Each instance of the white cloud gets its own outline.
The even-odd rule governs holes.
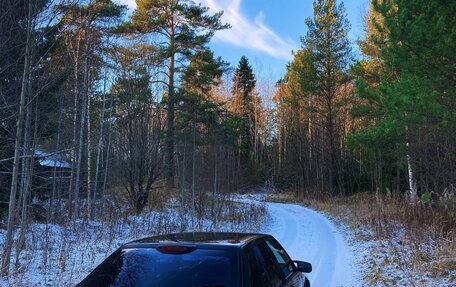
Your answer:
[[[214,38],[220,41],[229,43],[241,47],[262,52],[279,59],[292,59],[291,51],[299,48],[293,41],[284,39],[278,35],[270,28],[265,23],[265,15],[261,10],[253,21],[252,21],[242,14],[240,7],[241,5],[241,0],[197,0],[197,1],[210,8],[212,12],[224,11],[222,21],[230,24],[232,28],[227,30],[219,31],[215,34]]]
[[[136,4],[136,0],[116,0],[117,3],[118,1],[118,3],[123,5],[127,5],[129,9],[134,10],[137,6]]]
[[[241,0],[193,0],[205,6],[209,7],[212,13],[223,11],[222,22],[230,24],[233,28],[217,32],[214,36],[216,40],[252,50],[261,52],[280,59],[286,59],[288,60],[292,58],[291,51],[299,48],[292,40],[287,40],[281,37],[265,24],[265,15],[261,10],[253,21],[247,18],[241,11]],[[135,9],[136,5],[135,0],[118,0],[121,4],[125,4],[131,9]]]

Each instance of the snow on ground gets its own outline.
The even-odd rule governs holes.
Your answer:
[[[384,286],[389,286],[406,287],[410,286],[429,287],[456,287],[456,271],[447,269],[438,266],[441,262],[436,255],[435,247],[432,240],[416,243],[408,240],[396,235],[393,239],[373,239],[366,241],[368,245],[368,252],[367,256],[363,256],[363,261],[368,272],[366,278],[371,286],[379,287]],[[420,256],[421,258],[418,267],[415,263],[417,252],[422,252]],[[442,258],[448,262],[450,258]],[[456,262],[456,257],[454,257],[452,262]]]
[[[413,263],[417,247],[422,251],[429,248],[428,256],[435,257],[433,250],[434,248],[432,241],[410,242],[403,237],[405,231],[399,228],[392,233],[393,239],[378,239],[373,235],[373,231],[366,226],[357,230],[353,230],[339,218],[333,217],[325,213],[321,213],[300,205],[286,203],[266,203],[270,218],[269,223],[260,231],[274,235],[289,253],[294,260],[302,260],[312,263],[314,270],[308,276],[313,286],[356,287],[368,286],[377,287],[389,286],[402,287],[414,286],[419,287],[455,287],[456,272],[448,270],[436,277],[432,270],[439,261],[434,258],[422,258],[421,269],[417,269]]]
[[[214,220],[207,216],[202,220],[197,220],[195,230],[259,232],[271,234],[283,245],[293,259],[312,263],[313,270],[308,276],[313,286],[327,287],[396,286],[452,286],[451,279],[438,281],[426,275],[411,274],[409,270],[400,270],[402,265],[394,264],[399,260],[406,260],[408,249],[400,243],[358,239],[354,234],[371,232],[367,230],[355,232],[338,220],[309,208],[293,204],[263,202],[265,195],[241,195],[235,198],[243,203],[222,212],[219,219]],[[161,211],[150,211],[138,216],[131,216],[111,222],[79,222],[74,226],[61,226],[53,224],[32,224],[27,234],[27,247],[20,257],[21,268],[19,272],[7,278],[0,277],[0,287],[7,286],[72,286],[83,278],[108,255],[122,244],[131,240],[156,234],[178,232],[190,229],[191,219],[188,212],[178,212],[175,203]],[[5,231],[0,229],[0,245],[3,244]],[[268,213],[266,221],[263,215],[265,208]],[[414,284],[417,275],[421,284]],[[376,283],[371,284],[373,275]],[[378,280],[385,277],[389,280]]]
[[[356,256],[362,252],[360,248],[356,248],[348,244],[344,236],[335,224],[330,221],[326,216],[311,209],[299,205],[279,203],[267,203],[266,206],[270,216],[269,224],[263,227],[261,231],[273,235],[282,245],[287,251],[293,260],[300,260],[309,262],[313,265],[313,270],[308,276],[312,286],[327,287],[340,287],[363,286],[362,281],[362,276],[359,269],[360,256]]]
[[[31,225],[26,235],[27,239],[26,248],[20,255],[20,267],[19,272],[11,272],[8,278],[0,277],[0,287],[13,286],[73,286],[81,280],[110,254],[125,242],[154,235],[194,230],[199,231],[222,231],[257,232],[264,217],[264,208],[261,204],[252,202],[225,206],[216,218],[212,218],[209,211],[201,218],[195,220],[195,228],[191,229],[191,218],[188,211],[181,211],[171,202],[168,208],[160,211],[149,211],[137,216],[129,216],[108,222],[91,221],[89,222],[79,221],[74,225],[62,226],[55,224],[42,224],[36,223]],[[0,246],[3,246],[5,230],[0,230]],[[15,252],[13,251],[11,262],[15,263]]]

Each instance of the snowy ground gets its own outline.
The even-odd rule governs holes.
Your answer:
[[[428,256],[433,257],[434,251],[432,242],[411,242],[402,237],[403,230],[396,230],[391,240],[379,239],[372,235],[373,231],[366,226],[356,230],[351,229],[341,218],[335,218],[325,213],[318,212],[304,206],[287,203],[266,203],[270,218],[269,224],[263,227],[261,231],[275,236],[289,253],[293,259],[306,261],[312,263],[314,271],[308,276],[313,286],[356,287],[370,286],[375,287],[382,287],[386,286],[403,287],[413,286],[420,287],[456,287],[456,272],[440,268],[438,276],[432,270],[439,261],[435,258],[422,258],[421,269],[417,269],[413,262],[417,246],[422,250],[429,249]],[[456,262],[456,255],[452,261]]]
[[[269,224],[263,227],[261,232],[268,233],[274,236],[283,246],[287,251],[293,260],[302,260],[312,263],[313,270],[308,276],[312,286],[325,287],[339,287],[364,286],[358,282],[362,282],[358,264],[360,260],[359,256],[361,249],[350,246],[339,229],[325,216],[313,210],[299,205],[278,203],[267,203],[266,206],[269,212],[270,218]]]
[[[288,203],[262,203],[262,195],[243,195],[235,198],[243,203],[226,210],[216,222],[209,218],[198,221],[196,230],[260,232],[272,234],[284,247],[294,260],[302,260],[312,263],[314,269],[308,276],[313,286],[322,287],[403,286],[456,286],[451,284],[451,279],[438,281],[418,273],[420,284],[414,284],[415,280],[408,280],[414,276],[407,270],[400,270],[394,263],[396,257],[405,261],[407,248],[398,245],[394,248],[401,252],[392,252],[388,242],[380,242],[382,247],[378,249],[379,242],[373,239],[367,240],[356,239],[355,234],[348,226],[324,214],[302,206]],[[49,224],[33,224],[28,233],[28,249],[21,254],[21,270],[8,278],[0,278],[0,287],[7,286],[72,286],[84,277],[109,254],[124,242],[156,233],[168,233],[188,230],[191,220],[187,214],[176,212],[176,207],[171,206],[163,211],[148,212],[139,216],[132,216],[113,222],[93,222],[87,223],[79,222],[76,229]],[[368,278],[373,275],[386,277],[394,280],[376,280],[377,284],[371,285]],[[0,245],[4,244],[4,230],[0,230]],[[267,209],[267,217],[262,216]]]
[[[114,222],[108,227],[98,222],[80,223],[80,229],[76,231],[56,225],[33,224],[28,237],[32,240],[27,251],[21,255],[21,271],[10,278],[0,278],[0,286],[71,286],[80,280],[122,243],[160,230],[165,233],[187,230],[190,219],[186,215],[183,219],[172,208],[162,212],[152,212],[137,216],[132,216],[119,222]],[[199,226],[198,230],[243,231],[269,233],[278,239],[293,259],[311,262],[314,270],[308,276],[313,286],[327,287],[336,287],[363,286],[355,282],[361,282],[357,264],[360,258],[354,255],[356,250],[348,244],[340,230],[325,216],[308,208],[292,204],[268,203],[260,203],[261,196],[244,195],[237,198],[244,203],[234,213],[246,214],[236,222],[219,222],[219,226],[214,228],[213,223],[208,219]],[[265,206],[268,212],[266,221],[251,216],[259,211],[252,206]],[[0,230],[0,242],[4,240],[2,236],[4,232]],[[258,220],[265,222],[260,228]]]
[[[20,256],[20,267],[18,272],[11,270],[9,278],[0,277],[0,287],[33,286],[73,286],[79,282],[105,258],[124,243],[136,239],[154,235],[194,230],[199,231],[222,231],[257,232],[265,216],[264,204],[252,201],[241,204],[230,204],[223,206],[216,218],[212,218],[209,211],[203,218],[195,219],[195,228],[191,229],[191,221],[190,212],[180,212],[172,200],[167,208],[160,211],[147,211],[137,216],[129,216],[108,222],[93,221],[89,222],[78,221],[75,225],[62,226],[54,224],[32,224],[27,233],[27,246]],[[5,230],[0,230],[0,246],[3,246]],[[15,252],[13,251],[11,261],[15,263]]]

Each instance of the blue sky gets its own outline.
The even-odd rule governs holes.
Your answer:
[[[306,34],[307,28],[305,24],[305,19],[313,15],[313,0],[195,0],[215,11],[225,11],[221,20],[232,25],[231,29],[217,32],[210,44],[216,55],[231,63],[234,68],[242,55],[247,56],[254,68],[277,79],[283,75],[286,69],[286,65],[292,58],[291,51],[301,48],[300,37]],[[369,0],[346,0],[344,3],[351,26],[349,37],[353,44],[355,54],[357,53],[356,40],[363,36],[363,16],[367,10]],[[136,7],[135,0],[118,0],[128,5],[132,9]]]

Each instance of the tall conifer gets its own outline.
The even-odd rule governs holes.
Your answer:
[[[138,6],[131,17],[131,22],[124,25],[124,32],[128,32],[143,35],[153,35],[152,44],[155,50],[155,59],[158,63],[167,65],[163,73],[166,80],[160,82],[166,85],[167,91],[166,97],[167,113],[166,153],[166,173],[168,186],[174,186],[174,177],[175,167],[174,162],[175,140],[174,135],[175,113],[175,103],[176,81],[180,73],[183,69],[182,65],[188,64],[189,57],[197,50],[201,49],[209,42],[215,31],[228,28],[230,25],[225,25],[220,22],[221,12],[211,15],[208,14],[209,8],[198,5],[189,0],[137,0]]]
[[[234,96],[234,110],[243,120],[243,126],[240,134],[239,145],[240,153],[239,155],[240,165],[242,169],[246,169],[253,158],[254,133],[255,123],[255,98],[254,93],[256,82],[255,76],[247,58],[244,55],[240,60],[237,68],[234,73],[232,92]]]
[[[348,37],[348,32],[350,28],[343,3],[337,4],[336,0],[318,0],[314,2],[314,16],[305,21],[309,29],[307,34],[303,41],[304,46],[311,51],[316,71],[315,95],[317,100],[321,103],[319,110],[325,120],[324,130],[326,134],[326,150],[327,158],[326,162],[328,173],[328,188],[332,193],[334,187],[337,183],[336,172],[339,157],[338,146],[339,136],[337,128],[338,89],[345,80],[344,73],[346,71],[351,60],[351,49]]]

